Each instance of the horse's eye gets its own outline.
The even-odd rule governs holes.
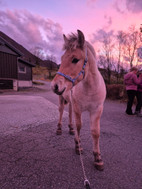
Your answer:
[[[76,64],[79,60],[80,59],[74,58],[72,61],[72,63]]]

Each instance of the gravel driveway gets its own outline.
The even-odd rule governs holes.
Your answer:
[[[75,154],[74,147],[74,137],[68,134],[68,118],[67,107],[64,113],[63,124],[63,132],[62,136],[58,136],[55,134],[58,117],[58,97],[50,91],[50,85],[48,84],[38,90],[32,90],[16,92],[5,92],[0,94],[0,177],[0,189],[84,189],[83,183],[84,181],[79,156]],[[100,143],[102,155],[105,165],[105,170],[102,172],[97,171],[93,166],[92,141],[89,128],[89,116],[87,112],[83,113],[83,127],[81,131],[81,137],[82,147],[84,148],[83,159],[87,176],[91,184],[91,189],[142,189],[142,119],[134,116],[129,116],[125,115],[125,104],[113,101],[106,100],[104,108],[104,112],[101,121],[101,132]]]

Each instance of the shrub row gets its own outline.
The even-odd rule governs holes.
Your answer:
[[[108,85],[107,83],[106,87],[107,93],[107,98],[114,100],[124,100],[124,102],[127,98],[127,94],[125,88],[126,87],[122,84],[112,84]]]

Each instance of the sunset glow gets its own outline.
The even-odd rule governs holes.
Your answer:
[[[16,0],[0,0],[0,30],[15,40],[29,50],[35,47],[40,47],[44,49],[45,53],[54,54],[57,60],[57,63],[60,63],[60,57],[62,53],[63,38],[62,37],[63,33],[66,34],[74,32],[79,28],[85,34],[86,40],[92,42],[94,34],[96,34],[98,30],[102,29],[107,32],[112,30],[115,34],[119,30],[127,31],[130,26],[135,25],[138,29],[142,21],[142,0],[119,0],[121,1],[113,0],[74,0],[70,1],[64,0],[41,0],[43,1],[27,0],[22,1]]]

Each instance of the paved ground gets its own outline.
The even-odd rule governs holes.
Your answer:
[[[67,126],[68,122],[68,117],[67,108],[64,114],[63,125],[63,132],[62,136],[56,136],[55,132],[58,118],[58,110],[57,106],[58,102],[58,97],[51,92],[48,83],[39,89],[16,92],[5,92],[0,94],[0,189],[79,189],[83,189],[83,176],[79,158],[79,156],[74,153],[74,137],[69,135]],[[142,189],[142,122],[142,118],[128,116],[124,114],[125,104],[107,100],[105,103],[104,111],[101,122],[101,133],[100,144],[103,158],[105,165],[105,170],[102,172],[97,171],[93,166],[92,143],[89,127],[89,117],[87,113],[83,113],[83,127],[81,133],[81,139],[84,150],[83,159],[87,176],[91,184],[91,189]]]

